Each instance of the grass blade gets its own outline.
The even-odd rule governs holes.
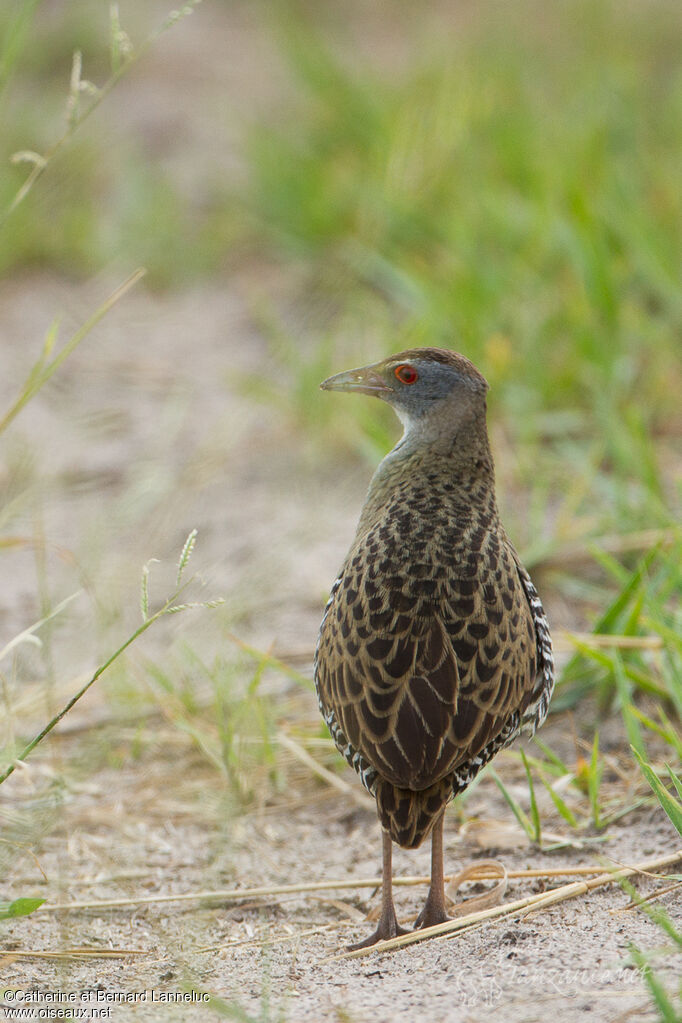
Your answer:
[[[622,660],[619,652],[615,651],[613,657],[613,673],[616,683],[616,687],[619,695],[623,719],[631,746],[644,758],[645,750],[641,732],[637,719],[633,712],[633,706],[631,700],[631,688],[625,674]]]
[[[45,346],[38,361],[39,370],[34,366],[29,373],[19,396],[0,420],[0,434],[4,431],[19,413],[38,392],[90,332],[110,310],[143,277],[146,271],[140,267],[118,287],[112,293],[66,343],[59,353],[50,362],[45,363]],[[49,331],[46,346],[50,339]]]
[[[599,793],[602,770],[602,766],[600,765],[598,753],[599,749],[599,733],[595,731],[591,758],[588,771],[588,793],[594,826],[599,830],[603,826],[601,818],[601,811],[599,799]]]
[[[533,839],[537,844],[541,844],[541,824],[530,766],[526,757],[525,752],[521,749],[521,756],[525,770],[529,788],[531,818],[533,829]]]
[[[20,897],[9,903],[0,903],[0,920],[7,919],[11,919],[23,916],[27,916],[39,908],[46,900],[41,898]]]
[[[657,797],[663,809],[678,831],[682,836],[682,802],[674,798],[664,786],[651,766],[640,755],[637,750],[633,748],[633,752],[643,773]],[[677,792],[682,796],[682,786],[669,768]]]
[[[526,814],[511,794],[493,769],[489,768],[490,773],[504,798],[529,840],[534,841],[534,829],[533,825]]]
[[[679,1023],[679,1014],[670,1001],[661,982],[652,970],[646,957],[636,946],[630,945],[630,953],[635,963],[641,971],[658,1011],[661,1023]]]
[[[571,828],[578,829],[579,823],[570,808],[548,780],[544,777],[542,772],[539,771],[540,778],[554,805],[558,812]]]

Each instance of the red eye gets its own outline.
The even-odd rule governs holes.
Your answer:
[[[418,380],[419,375],[415,368],[408,364],[402,364],[395,367],[394,373],[397,379],[402,383],[408,385],[414,384]]]

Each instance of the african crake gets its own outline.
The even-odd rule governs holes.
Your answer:
[[[321,388],[377,395],[392,406],[405,426],[402,438],[380,464],[372,480],[353,543],[331,593],[321,625],[315,662],[315,677],[320,709],[338,748],[375,798],[383,832],[383,884],[381,917],[376,932],[356,948],[399,934],[392,897],[391,842],[415,848],[432,832],[431,887],[415,926],[424,927],[446,920],[443,878],[442,833],[444,808],[451,798],[464,790],[484,764],[523,732],[533,733],[546,716],[554,682],[551,638],[541,602],[499,519],[495,497],[493,464],[486,427],[486,381],[469,360],[448,350],[428,348],[401,352],[380,363],[332,376]]]

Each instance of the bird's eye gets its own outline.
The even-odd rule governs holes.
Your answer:
[[[414,384],[418,380],[419,375],[416,369],[412,366],[408,364],[402,364],[395,367],[394,373],[397,379],[402,383],[408,385]]]

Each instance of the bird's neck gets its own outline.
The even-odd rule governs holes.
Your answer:
[[[483,505],[496,510],[495,497],[494,466],[487,431],[480,423],[462,422],[446,431],[420,428],[408,423],[402,438],[381,462],[373,476],[358,528],[359,534],[369,528],[381,517],[394,494],[417,487],[441,495],[453,509],[472,510],[472,504]]]

